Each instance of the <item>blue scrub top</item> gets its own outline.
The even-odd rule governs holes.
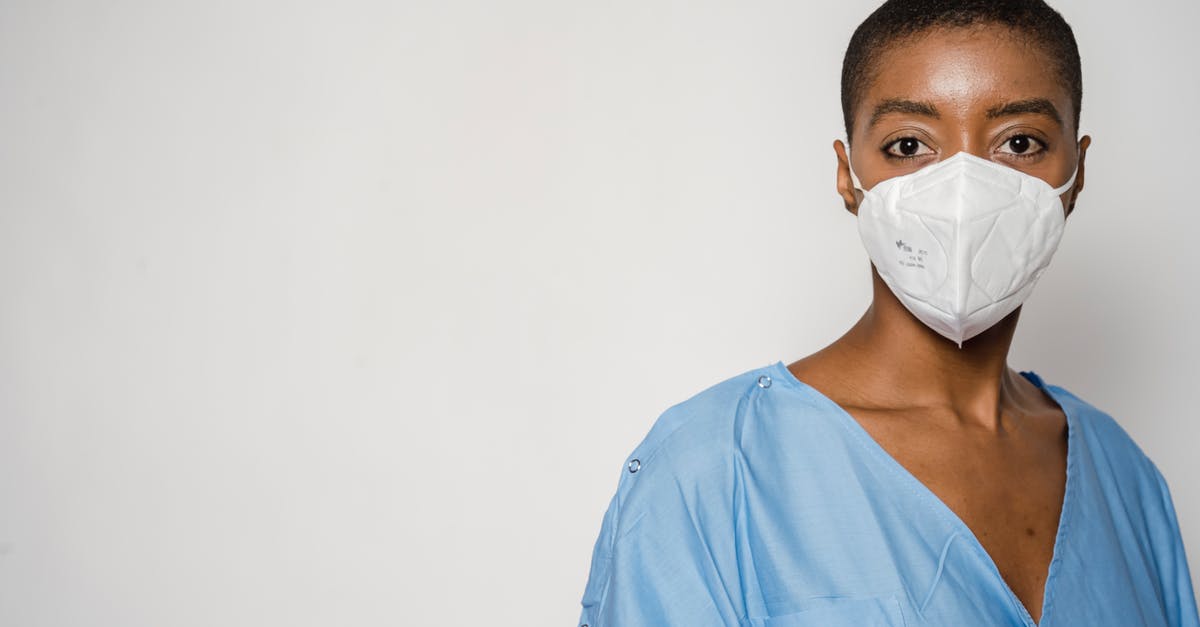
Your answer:
[[[869,436],[853,417],[777,363],[728,379],[665,411],[627,460],[595,546],[579,624],[600,627],[740,625],[761,627],[974,626],[1035,626],[1032,618],[1002,578],[991,558],[965,523]],[[1171,497],[1158,469],[1113,419],[1062,388],[1044,384],[1036,374],[1021,373],[1058,402],[1067,416],[1068,445],[1065,495],[1044,597],[1041,626],[1200,626],[1188,568]]]

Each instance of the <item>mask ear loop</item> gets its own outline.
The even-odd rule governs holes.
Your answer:
[[[851,164],[850,157],[850,149],[848,145],[846,149],[847,159],[847,164],[852,182],[855,187],[865,195],[866,190],[855,173]]]
[[[1076,166],[1068,180],[1061,186],[1053,190],[1054,196],[1060,196],[1070,190],[1076,181],[1079,167],[1078,157]],[[1076,133],[1081,137],[1086,134],[1081,127]],[[1077,150],[1078,148],[1078,140],[1077,138]]]
[[[1074,185],[1078,172],[1078,162],[1076,167],[1067,181],[1060,187],[1053,189],[1053,196],[1060,196],[1070,190]]]

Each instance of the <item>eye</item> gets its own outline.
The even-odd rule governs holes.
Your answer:
[[[1044,150],[1045,146],[1041,141],[1028,135],[1016,135],[1007,139],[1000,147],[999,152],[1003,154],[1007,154],[1017,156],[1032,156]]]
[[[918,139],[911,137],[904,137],[895,140],[885,145],[883,150],[888,156],[903,159],[934,154],[934,151]]]

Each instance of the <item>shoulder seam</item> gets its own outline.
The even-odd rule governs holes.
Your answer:
[[[685,427],[690,423],[683,421],[655,442],[653,447],[639,451],[640,445],[628,456],[626,461],[635,458],[645,463],[652,459]],[[752,380],[745,385],[737,397],[737,401],[734,407],[734,423],[739,418],[744,406],[745,401],[752,392],[755,386]],[[694,395],[687,400],[674,404],[659,415],[659,419],[661,419],[712,388],[711,387]],[[731,378],[730,382],[757,372],[763,368],[757,368]]]

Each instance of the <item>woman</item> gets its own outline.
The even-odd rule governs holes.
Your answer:
[[[872,263],[873,303],[860,320],[831,346],[789,365],[777,364],[735,376],[666,411],[630,457],[596,543],[580,624],[597,627],[736,625],[953,625],[1200,625],[1182,542],[1166,482],[1154,465],[1114,420],[1067,391],[1005,364],[1021,306],[1049,261],[1084,185],[1084,160],[1091,138],[1077,136],[1082,92],[1077,44],[1065,20],[1039,0],[889,0],[857,28],[845,55],[842,86],[847,143],[835,142],[838,193],[856,220]]]

